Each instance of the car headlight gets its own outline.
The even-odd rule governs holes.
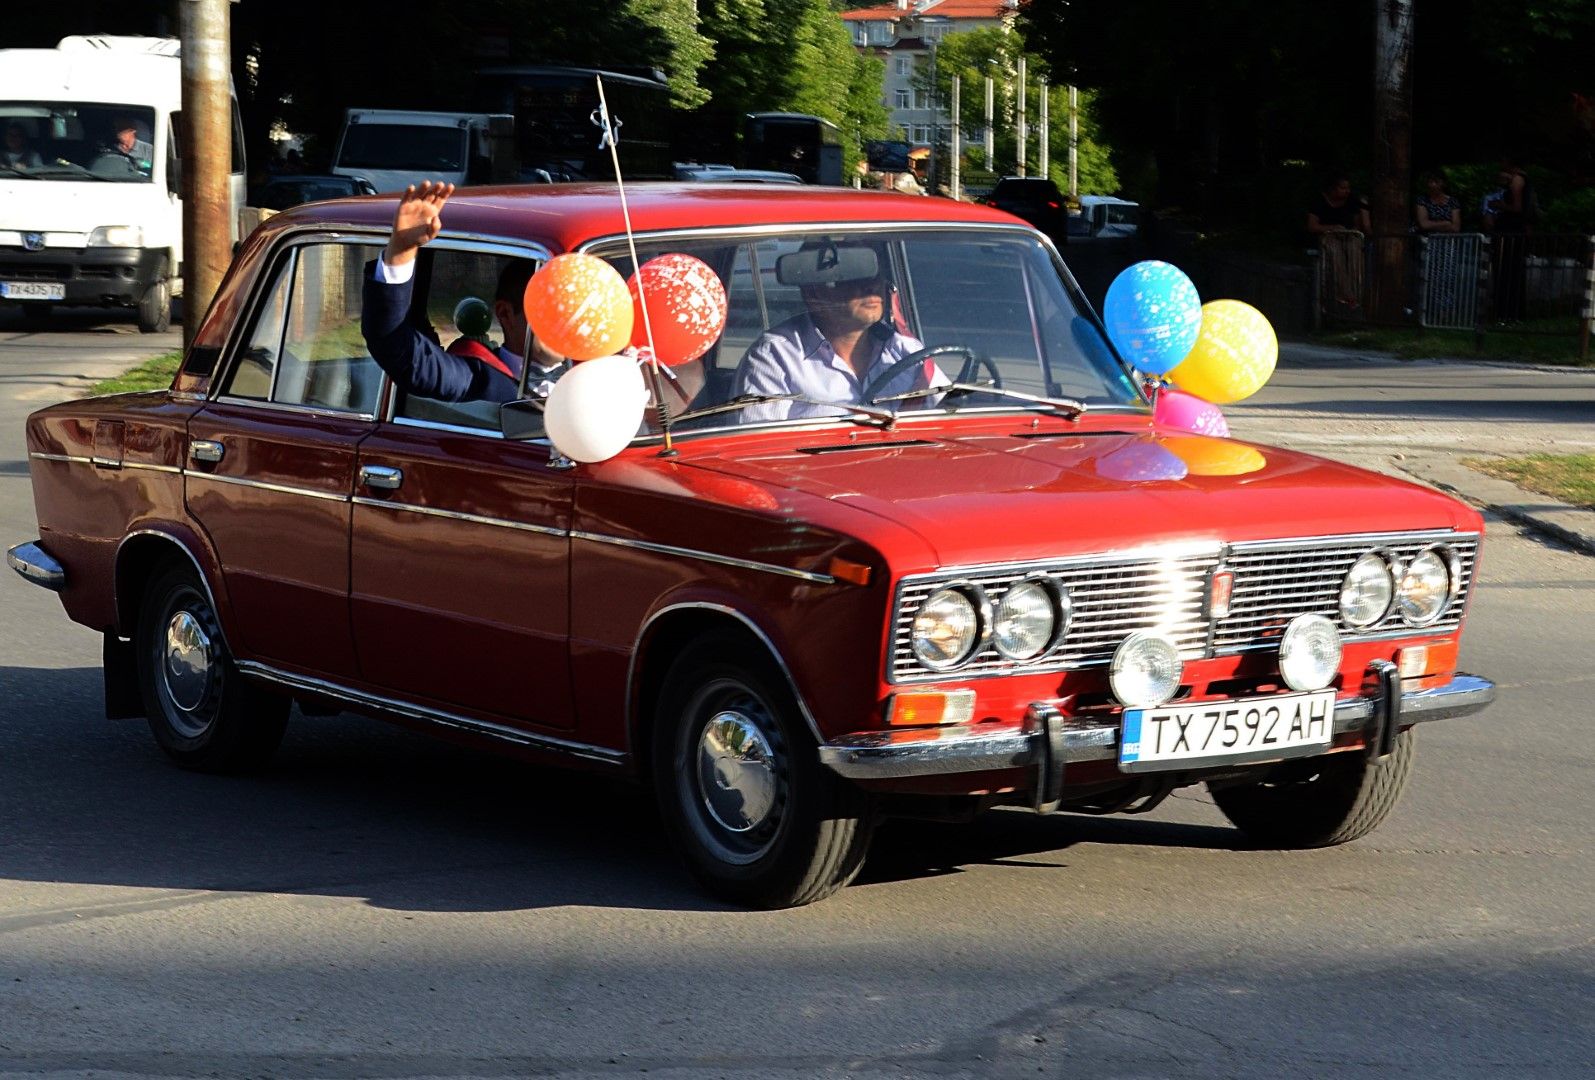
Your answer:
[[[1142,630],[1131,633],[1115,652],[1110,669],[1110,685],[1115,696],[1124,706],[1136,708],[1153,708],[1170,700],[1178,689],[1184,670],[1175,643],[1158,632]]]
[[[1397,586],[1397,606],[1402,617],[1409,625],[1420,626],[1434,622],[1443,612],[1452,596],[1456,576],[1451,565],[1454,559],[1449,550],[1442,547],[1430,547],[1419,553],[1407,566]]]
[[[1049,652],[1056,643],[1067,620],[1068,596],[1045,578],[1027,578],[1010,587],[997,604],[993,618],[992,639],[997,651],[1006,658],[1018,661],[1034,660]]]
[[[1340,666],[1342,651],[1340,636],[1333,622],[1323,615],[1307,614],[1296,617],[1289,623],[1282,637],[1279,656],[1280,671],[1285,684],[1296,691],[1317,691],[1329,686]]]
[[[919,606],[914,615],[911,634],[912,648],[917,659],[927,667],[938,671],[951,669],[966,661],[980,645],[989,614],[988,606],[983,592],[973,584],[959,584],[944,587],[929,595]]]
[[[136,225],[97,226],[89,235],[87,241],[88,247],[123,247],[138,248],[144,245],[143,227]]]
[[[1394,577],[1389,563],[1383,555],[1369,551],[1357,559],[1342,582],[1339,600],[1339,611],[1348,626],[1355,629],[1364,629],[1375,625],[1385,617],[1389,610],[1395,589]]]

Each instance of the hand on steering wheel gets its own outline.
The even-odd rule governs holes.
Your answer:
[[[902,372],[922,365],[926,361],[940,356],[957,354],[965,357],[956,382],[964,382],[980,368],[986,369],[992,375],[992,386],[998,389],[1002,388],[1001,374],[989,357],[981,355],[962,345],[943,345],[923,348],[902,357],[871,381],[863,398],[866,403],[878,396]]]

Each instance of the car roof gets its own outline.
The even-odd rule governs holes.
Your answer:
[[[631,223],[637,233],[687,229],[752,227],[784,224],[911,223],[941,222],[1013,226],[1014,219],[998,211],[972,203],[847,188],[775,184],[664,182],[626,185]],[[593,239],[625,234],[622,208],[615,184],[584,183],[462,189],[450,199],[444,219],[447,232],[539,242],[556,251],[570,251]],[[272,231],[317,224],[388,229],[399,195],[392,194],[304,205],[276,215],[266,224]]]

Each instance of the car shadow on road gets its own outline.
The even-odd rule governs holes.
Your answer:
[[[696,887],[670,852],[650,792],[624,781],[526,763],[353,715],[294,718],[275,760],[257,776],[227,777],[183,771],[159,753],[143,721],[105,721],[98,668],[49,669],[0,666],[0,878],[168,890],[174,903],[203,902],[179,894],[273,893],[356,898],[393,910],[467,912],[582,906],[675,910],[726,910]],[[1083,843],[1219,848],[1239,846],[1230,830],[1148,821],[997,811],[967,825],[888,821],[859,880],[865,884],[934,877],[981,865],[1027,866],[1058,872],[1058,860],[1033,858]]]

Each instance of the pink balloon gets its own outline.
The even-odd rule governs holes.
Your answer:
[[[1230,436],[1230,429],[1220,409],[1215,405],[1194,395],[1182,391],[1165,388],[1158,393],[1154,414],[1156,424],[1198,434],[1219,437]]]

